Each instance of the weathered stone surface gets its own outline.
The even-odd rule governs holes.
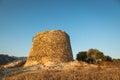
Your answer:
[[[73,57],[70,43],[69,36],[64,32],[60,30],[49,30],[51,31],[46,31],[37,33],[33,40],[32,48],[31,49],[26,63],[25,66],[29,66],[39,64],[43,64],[50,61],[51,62],[65,62],[72,61],[73,59]]]

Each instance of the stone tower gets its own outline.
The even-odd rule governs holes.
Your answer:
[[[43,64],[49,61],[52,62],[68,62],[73,60],[72,49],[71,50],[70,40],[68,34],[60,30],[50,30],[48,31],[40,32],[36,34],[33,40],[32,48],[31,49],[25,65],[25,66],[29,66],[39,64]]]

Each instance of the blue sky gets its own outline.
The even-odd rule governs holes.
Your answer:
[[[72,49],[74,57],[75,57],[78,52],[81,51],[86,51],[91,48],[96,48],[101,51],[106,55],[108,55],[114,58],[120,58],[120,1],[118,0],[0,0],[0,54],[5,53],[10,55],[19,56],[27,56],[29,53],[30,49],[32,45],[32,39],[34,35],[38,32],[48,30],[54,30],[59,29],[64,31],[68,33],[70,37],[71,41]]]

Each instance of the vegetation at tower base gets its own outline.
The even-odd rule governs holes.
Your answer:
[[[50,61],[51,62],[68,62],[73,60],[72,50],[71,47],[70,40],[68,34],[60,30],[50,30],[48,31],[40,32],[36,34],[33,40],[32,48],[31,49],[26,63],[25,66],[29,66],[39,64],[43,64]]]
[[[112,58],[109,56],[103,55],[105,54],[97,49],[90,49],[87,51],[82,51],[77,54],[76,59],[79,61],[84,61],[90,63],[96,63],[102,61],[112,61]]]

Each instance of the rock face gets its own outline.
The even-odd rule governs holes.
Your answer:
[[[31,49],[26,63],[25,66],[29,66],[39,64],[43,64],[50,61],[51,62],[68,62],[73,60],[73,57],[70,43],[69,36],[64,32],[60,30],[49,30],[51,31],[46,31],[37,33],[33,40],[32,48]]]

